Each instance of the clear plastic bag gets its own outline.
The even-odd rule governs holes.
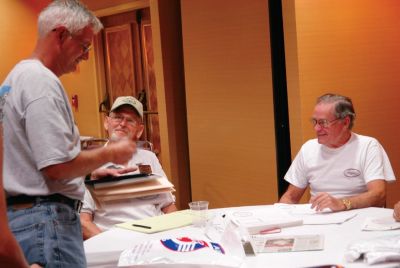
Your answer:
[[[232,251],[220,244],[209,240],[186,237],[182,237],[180,238],[171,238],[154,240],[150,240],[135,245],[131,248],[123,251],[120,256],[118,266],[140,266],[151,265],[151,267],[167,267],[170,265],[175,268],[177,264],[186,267],[240,267],[243,261],[243,256],[234,256]]]
[[[364,259],[364,261],[370,265],[380,263],[387,262],[400,261],[400,235],[395,236],[386,236],[362,241],[358,241],[350,244],[345,254],[345,259],[350,262],[353,262],[360,259]]]

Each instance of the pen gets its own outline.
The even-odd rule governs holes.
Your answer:
[[[139,227],[147,229],[151,229],[151,226],[142,225],[138,224],[132,224],[133,227]]]

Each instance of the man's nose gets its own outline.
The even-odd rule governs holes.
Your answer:
[[[125,126],[129,123],[128,122],[127,118],[122,118],[121,122],[118,124]]]
[[[321,124],[318,124],[318,123],[314,125],[314,130],[317,132],[321,130],[323,128],[319,125]]]

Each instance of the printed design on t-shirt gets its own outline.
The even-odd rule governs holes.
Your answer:
[[[6,99],[6,98],[8,94],[11,89],[11,87],[7,85],[2,85],[4,86],[0,87],[0,122],[4,121],[3,120],[3,109]]]
[[[361,171],[357,170],[359,169],[350,168],[348,170],[347,168],[344,172],[344,176],[349,178],[356,177],[360,176],[361,175]]]

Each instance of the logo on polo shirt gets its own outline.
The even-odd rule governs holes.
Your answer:
[[[357,177],[361,175],[361,171],[357,170],[359,169],[350,168],[348,170],[347,168],[344,172],[344,176],[347,177]]]

